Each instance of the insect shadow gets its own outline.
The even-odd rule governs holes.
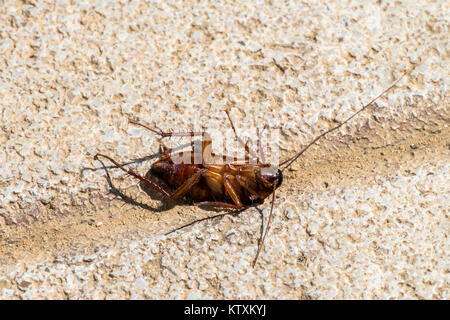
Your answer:
[[[109,187],[109,192],[115,196],[115,198],[120,198],[124,203],[139,207],[143,209],[152,211],[153,212],[162,212],[170,209],[175,206],[175,202],[163,197],[156,191],[146,186],[141,182],[139,184],[141,190],[145,192],[151,199],[158,200],[162,202],[160,206],[156,207],[151,206],[148,204],[139,201],[123,192],[120,188],[115,186],[110,175],[109,170],[116,167],[112,166],[107,167],[101,160],[102,167],[94,170],[105,169],[105,177]],[[153,159],[153,155],[141,159],[137,159],[137,161],[132,161],[123,165],[127,165],[140,162],[141,160],[144,161],[143,159],[148,158],[148,160]],[[144,176],[151,178],[148,173]]]
[[[184,204],[191,205],[195,203],[187,197],[177,201],[163,196],[161,193],[150,187],[145,183],[141,181],[138,184],[142,191],[148,195],[151,199],[161,201],[160,205],[156,207],[150,205],[139,201],[123,192],[120,188],[114,185],[109,170],[114,169],[118,169],[116,165],[106,166],[103,161],[99,159],[101,166],[96,168],[88,167],[82,167],[80,171],[82,177],[86,171],[92,171],[105,170],[105,176],[109,189],[109,193],[122,200],[125,204],[129,204],[147,210],[154,212],[162,212],[167,211],[179,204]],[[145,162],[160,158],[164,154],[161,152],[156,152],[156,153],[132,160],[122,164],[122,166],[127,166],[135,164],[141,164]],[[216,208],[205,205],[199,204],[197,206],[208,211],[219,212],[227,211],[225,215],[229,214],[235,216],[244,210],[239,211],[223,208]],[[169,234],[199,222],[224,216],[224,213],[216,215],[210,216],[192,221],[192,222],[175,229],[165,234]],[[143,177],[155,183],[161,184],[165,187],[172,188],[165,184],[164,180],[156,177],[152,173],[150,168]],[[191,143],[186,143],[173,148],[174,153],[176,151],[182,150],[191,145]]]

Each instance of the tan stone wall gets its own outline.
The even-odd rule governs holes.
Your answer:
[[[0,298],[312,298],[449,298],[448,275],[449,132],[448,82],[449,76],[449,8],[445,1],[350,2],[308,1],[223,1],[213,4],[188,1],[3,1],[0,10]],[[195,122],[210,127],[228,126],[224,109],[228,107],[240,131],[265,123],[272,127],[281,127],[281,149],[283,157],[288,157],[322,131],[349,116],[405,72],[405,78],[372,108],[309,150],[286,172],[283,186],[277,190],[275,217],[257,267],[251,268],[261,230],[261,214],[253,207],[234,218],[230,217],[202,222],[166,237],[164,233],[193,220],[215,214],[192,205],[168,201],[139,187],[138,183],[115,168],[108,171],[118,192],[110,192],[104,169],[92,156],[99,151],[125,163],[144,158],[130,166],[145,175],[160,144],[154,134],[127,123],[130,118],[166,130],[185,131]],[[267,218],[269,201],[259,207]]]

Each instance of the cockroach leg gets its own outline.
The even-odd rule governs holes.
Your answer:
[[[236,178],[237,182],[241,185],[241,187],[247,190],[253,197],[252,201],[258,198],[259,198],[259,193],[253,188],[256,187],[251,185],[254,184],[251,180],[243,176],[239,175],[237,175]]]
[[[199,202],[198,205],[201,206],[206,206],[221,207],[231,209],[241,209],[245,208],[245,207],[230,203],[224,202],[206,201],[202,202]]]
[[[159,131],[155,129],[149,127],[143,124],[137,122],[130,119],[129,118],[129,123],[140,126],[156,134],[162,136],[160,137],[165,137],[165,133],[160,130]]]
[[[223,176],[224,186],[226,190],[226,191],[233,201],[238,208],[242,208],[244,206],[243,205],[231,182],[231,180],[236,180],[235,176],[228,174],[224,174]]]
[[[206,132],[192,132],[194,131],[186,132],[164,132],[160,130],[159,131],[143,124],[130,120],[129,119],[129,123],[140,126],[158,135],[162,138],[179,136],[178,137],[188,136],[192,137],[197,136],[202,136],[203,149],[212,143],[211,138]],[[245,144],[242,140],[238,135],[235,127],[229,114],[228,110],[225,110],[236,138],[240,144],[244,147],[246,153],[244,160],[240,160],[234,157],[234,161],[243,161],[248,163],[249,158],[249,154],[255,158],[257,164],[261,163],[261,162],[257,155],[252,151],[250,149],[248,145],[248,140]],[[168,148],[161,142],[160,142],[163,149],[163,153],[166,155],[170,152]],[[221,158],[226,161],[226,156],[211,153],[211,156]],[[261,148],[260,148],[262,157],[264,157]],[[258,140],[259,146],[260,146],[260,140]],[[192,142],[191,145],[193,147],[194,142]]]
[[[166,133],[159,129],[159,131],[150,127],[132,120],[129,120],[129,123],[139,126],[140,126],[158,135],[162,138],[171,136],[173,134],[171,133]],[[160,152],[165,155],[169,154],[171,151],[170,147],[169,149],[160,139]]]
[[[187,132],[164,132],[161,130],[156,130],[145,125],[134,121],[129,119],[129,123],[140,126],[160,136],[160,138],[173,137],[188,137],[201,136],[202,138],[201,143],[202,141],[202,151],[207,147],[212,144],[211,138],[208,133],[204,131],[202,132],[195,132],[191,131]],[[165,155],[169,154],[172,150],[168,148],[160,141],[161,146],[163,147],[163,151]],[[195,141],[191,141],[191,148],[195,151],[194,147]],[[203,162],[203,156],[202,158],[202,164]]]
[[[226,113],[233,131],[236,137],[236,138],[241,145],[242,146],[243,146],[246,152],[246,159],[248,159],[248,154],[252,155],[256,160],[257,158],[257,163],[259,163],[259,159],[257,155],[249,148],[248,143],[244,143],[243,141],[238,135],[232,120],[228,110],[225,110],[225,114]]]
[[[220,207],[229,209],[238,210],[236,212],[230,213],[229,212],[220,214],[213,216],[200,219],[191,222],[187,224],[177,228],[165,234],[167,235],[184,228],[205,220],[213,219],[218,217],[222,217],[226,215],[237,215],[248,207],[243,206],[232,185],[229,179],[233,179],[233,176],[229,177],[226,174],[224,177],[224,185],[227,192],[235,203],[235,204],[224,202],[213,202],[209,201],[203,202],[198,203],[197,205],[202,206],[202,205],[207,206]]]
[[[161,130],[157,130],[143,124],[136,122],[132,120],[129,120],[130,123],[136,125],[140,126],[158,135],[162,138],[168,137],[179,136],[192,136],[190,137],[197,136],[201,136],[205,135],[205,132],[164,132]]]
[[[193,186],[199,182],[202,176],[203,176],[209,172],[209,170],[205,169],[200,169],[200,170],[187,179],[183,184],[172,193],[171,198],[175,200],[185,195],[192,187]]]
[[[109,156],[98,153],[94,156],[94,160],[98,160],[99,156],[107,159],[110,161],[119,168],[125,172],[126,172],[132,176],[140,180],[152,188],[161,193],[165,196],[171,199],[171,195],[163,189],[152,182],[131,170],[125,168],[120,164]]]
[[[232,212],[221,213],[216,215],[203,218],[195,220],[189,223],[179,227],[166,233],[165,235],[168,235],[177,231],[193,225],[200,222],[207,220],[210,220],[228,215],[236,216],[238,215],[248,207],[244,207],[240,209],[240,210]],[[210,205],[213,203],[209,202],[205,202],[202,204],[206,205]],[[215,201],[213,204],[217,204]]]
[[[201,222],[207,220],[213,219],[218,217],[222,217],[229,214],[230,213],[221,213],[223,214],[213,215],[215,216],[206,217],[201,219],[195,220],[189,223],[172,230],[164,234],[167,235],[171,234],[179,230],[183,229],[192,225],[196,223]]]
[[[117,166],[117,167],[145,183],[145,184],[169,198],[175,200],[181,197],[187,193],[193,185],[195,185],[199,181],[202,176],[209,171],[206,169],[202,169],[198,171],[190,177],[179,187],[171,194],[149,180],[131,170],[125,168],[113,159],[111,157],[101,154],[96,154],[94,158],[96,160],[98,160],[98,157],[103,157],[107,159]]]

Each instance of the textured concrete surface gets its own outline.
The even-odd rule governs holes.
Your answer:
[[[449,142],[449,6],[445,1],[351,2],[249,1],[215,2],[169,1],[3,1],[0,7],[0,298],[63,298],[80,299],[103,298],[290,298],[449,299],[449,206],[450,201]],[[280,147],[285,159],[323,130],[344,119],[406,72],[404,79],[372,108],[309,150],[286,172],[284,184],[277,192],[274,221],[256,269],[250,268],[261,232],[262,217],[268,218],[269,202],[232,217],[203,221],[165,237],[164,233],[194,220],[217,214],[189,204],[166,201],[114,168],[108,169],[112,186],[101,164],[92,158],[97,151],[107,154],[145,175],[160,144],[152,133],[128,124],[129,118],[167,130],[191,130],[193,123],[215,128],[227,125],[224,108],[229,108],[241,132],[261,124],[282,128]]]

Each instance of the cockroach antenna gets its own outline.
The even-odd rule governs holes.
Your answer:
[[[281,162],[280,166],[287,165],[281,169],[282,172],[291,165],[307,150],[319,140],[324,137],[328,134],[338,129],[360,113],[364,111],[364,110],[389,91],[396,86],[399,81],[406,75],[406,72],[398,79],[386,89],[368,103],[362,107],[360,109],[345,120],[336,126],[320,134],[316,137],[309,143],[299,152],[290,158],[282,162]]]
[[[258,259],[260,253],[263,247],[264,241],[267,234],[269,230],[271,220],[272,220],[273,215],[273,211],[275,199],[275,192],[276,188],[274,185],[272,196],[271,207],[269,216],[267,224],[263,234],[259,242],[257,252],[254,260],[252,264],[252,267],[255,268],[256,263]]]

